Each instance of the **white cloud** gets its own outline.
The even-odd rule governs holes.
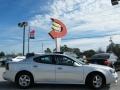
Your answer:
[[[37,15],[31,19],[31,25],[34,26],[44,29],[50,31],[51,23],[50,19],[51,17],[59,19],[63,21],[66,25],[68,29],[68,33],[71,33],[72,36],[78,36],[80,32],[81,33],[85,34],[82,32],[85,31],[91,32],[91,30],[93,30],[97,32],[105,32],[113,34],[118,33],[119,35],[120,21],[119,17],[120,15],[120,10],[119,12],[120,7],[113,7],[111,4],[111,0],[54,0],[52,4],[49,6],[48,7],[50,8],[48,8],[50,12],[46,14],[42,15]],[[73,40],[64,43],[72,46],[80,47],[84,49],[93,48],[103,47],[103,48],[107,45],[108,45],[109,38],[107,37],[102,37],[104,38],[98,39],[99,38],[91,39]],[[113,39],[117,42],[118,38],[120,37],[117,37],[117,39]],[[103,42],[103,44],[100,44],[100,42]],[[108,43],[105,43],[106,42]]]
[[[82,29],[86,30],[87,29],[94,29],[99,28],[106,27],[106,29],[111,28],[109,27],[115,25],[114,27],[120,23],[119,18],[119,13],[120,15],[119,9],[114,8],[111,4],[109,0],[54,0],[53,4],[49,6],[52,8],[49,8],[50,13],[49,14],[41,15],[36,15],[31,22],[32,25],[34,26],[46,28],[50,27],[50,18],[52,17],[60,19],[65,22],[68,28],[69,26],[69,31],[74,31],[74,28],[78,27],[79,29],[78,31]],[[86,22],[82,24],[81,25],[81,21]],[[75,26],[77,27],[74,27]]]
[[[110,36],[106,36],[108,37],[97,38],[93,38],[79,39],[74,40],[73,38],[73,40],[65,41],[62,42],[62,45],[67,45],[71,47],[76,48],[77,47],[81,49],[82,51],[91,49],[98,50],[100,48],[105,51],[107,46],[110,44],[109,39],[110,41]],[[116,44],[120,43],[119,39],[120,41],[120,35],[113,35],[115,36],[111,36],[114,43],[118,43]]]

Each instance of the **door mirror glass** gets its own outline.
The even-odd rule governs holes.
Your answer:
[[[74,62],[74,66],[77,67],[82,66],[76,62]]]

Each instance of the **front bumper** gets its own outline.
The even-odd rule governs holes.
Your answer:
[[[110,81],[110,85],[112,83],[117,83],[118,81],[118,75],[115,71],[115,73],[112,73],[109,77]]]

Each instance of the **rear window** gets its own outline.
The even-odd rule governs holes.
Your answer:
[[[99,64],[104,64],[104,59],[92,59],[91,58],[90,63]]]
[[[51,64],[52,64],[52,60],[51,56],[47,55],[43,56],[41,56],[34,58],[34,61],[38,63]]]
[[[110,55],[104,54],[100,55],[96,55],[92,56],[92,59],[107,59],[111,56]]]

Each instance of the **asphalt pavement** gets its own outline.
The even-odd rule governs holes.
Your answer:
[[[92,90],[90,88],[84,85],[63,85],[49,84],[37,84],[35,85],[29,89],[26,90]],[[22,90],[22,89],[17,88],[15,84],[7,81],[3,80],[2,75],[5,70],[4,68],[0,68],[0,90]],[[117,84],[112,84],[109,86],[107,86],[99,90],[120,90],[120,81],[119,79]],[[120,76],[120,72],[118,72],[119,78]]]

